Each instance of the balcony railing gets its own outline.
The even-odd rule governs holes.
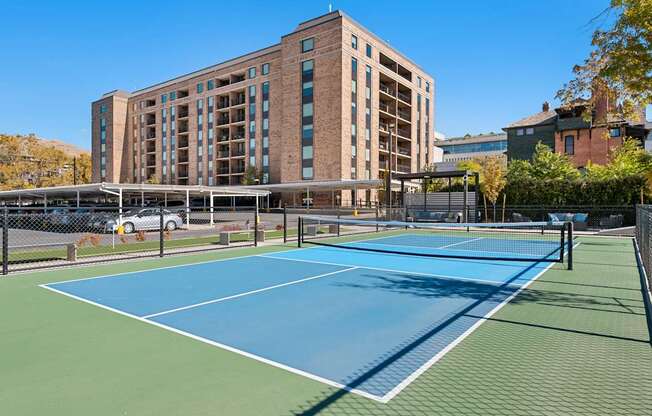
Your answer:
[[[219,159],[220,158],[228,158],[229,156],[229,151],[227,150],[220,150],[217,155]]]
[[[240,140],[245,139],[245,133],[243,132],[237,132],[233,134],[232,139],[233,140]]]
[[[229,118],[228,116],[226,117],[218,117],[217,121],[217,125],[222,125],[229,124]]]
[[[410,149],[404,148],[398,148],[398,154],[402,155],[406,155],[409,156],[410,154]]]
[[[231,154],[232,157],[240,157],[245,155],[245,150],[243,149],[235,149],[237,150],[233,150]]]
[[[411,103],[411,97],[410,95],[399,91],[397,94],[398,98],[405,102],[410,103]]]
[[[232,102],[232,106],[241,105],[246,103],[246,99],[244,94],[242,94],[235,97]]]
[[[394,89],[389,86],[385,84],[380,83],[380,87],[379,87],[381,91],[391,96],[395,96],[395,92]]]
[[[397,113],[398,113],[399,117],[400,117],[405,120],[410,121],[411,121],[411,113],[408,111],[403,110],[399,109]]]
[[[379,122],[379,129],[384,131],[389,132],[389,125],[387,123]]]
[[[393,115],[395,114],[394,109],[392,108],[387,104],[383,102],[379,102],[379,108],[380,110]]]
[[[227,166],[225,167],[218,167],[217,170],[218,174],[229,174],[229,167]]]
[[[405,138],[411,138],[411,131],[408,129],[399,128],[398,130],[397,128],[397,134]]]

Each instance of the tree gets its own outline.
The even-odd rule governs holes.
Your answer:
[[[422,192],[437,192],[444,188],[445,184],[442,179],[424,179],[422,186]],[[435,164],[424,165],[423,172],[429,172],[433,173],[437,171]],[[423,184],[427,184],[424,188]]]
[[[499,196],[505,187],[506,183],[506,176],[504,159],[499,156],[488,156],[483,159],[481,163],[481,168],[482,180],[480,183],[480,187],[484,198],[486,198],[485,203],[485,217],[487,217],[486,208],[486,200],[489,200],[493,207],[493,216],[495,222],[495,207]]]
[[[554,152],[547,146],[540,142],[535,146],[535,150],[529,170],[530,177],[535,179],[552,180],[566,180],[566,181],[578,179],[580,176],[578,169],[573,165],[568,156]]]
[[[575,78],[563,86],[556,95],[565,106],[583,99],[587,104],[585,111],[585,118],[589,118],[596,101],[599,97],[595,94],[596,90],[603,92],[608,91],[611,97],[618,105],[610,111],[621,118],[640,121],[641,109],[652,102],[652,23],[652,0],[611,0],[610,6],[592,21],[607,19],[615,14],[615,20],[612,26],[603,30],[599,28],[593,34],[592,43],[594,49],[582,65],[576,65],[573,69]]]
[[[262,175],[254,166],[250,166],[246,169],[242,182],[243,185],[255,185],[261,183]]]

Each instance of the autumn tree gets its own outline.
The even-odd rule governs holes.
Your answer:
[[[584,63],[573,68],[574,79],[564,85],[557,95],[565,106],[582,99],[587,103],[585,117],[589,118],[599,94],[593,94],[597,91],[610,94],[609,98],[617,104],[615,108],[610,109],[611,113],[621,118],[639,121],[642,114],[641,109],[652,102],[652,0],[611,0],[610,6],[591,22],[595,23],[613,20],[613,24],[603,28],[599,27],[594,33],[592,39],[593,49]]]
[[[493,219],[496,220],[496,203],[506,184],[506,172],[504,159],[499,156],[489,156],[482,159],[481,166],[482,181],[480,182],[480,186],[483,196],[485,199],[485,217],[487,217],[486,206],[486,199],[492,204],[493,210]]]

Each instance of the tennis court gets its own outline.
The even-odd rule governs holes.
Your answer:
[[[407,227],[403,224],[383,225],[383,229],[374,233],[340,237],[325,233],[323,243],[303,238],[304,248],[166,268],[45,284],[45,288],[322,382],[383,403],[389,401],[515,295],[552,265],[552,259],[563,260],[564,242],[557,233],[530,233],[491,229],[473,230]],[[368,227],[379,228],[377,224],[344,224],[352,230]],[[303,226],[312,233],[310,222],[306,219]],[[430,257],[451,255],[456,258]]]

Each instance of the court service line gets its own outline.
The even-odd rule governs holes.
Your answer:
[[[245,357],[250,358],[263,363],[318,382],[353,393],[366,398],[379,402],[384,403],[381,397],[365,391],[350,387],[346,385],[309,372],[286,365],[225,344],[221,343],[154,321],[117,309],[50,287],[46,284],[42,284],[38,286],[64,296],[107,310],[168,331],[178,334]]]
[[[447,353],[458,345],[481,325],[495,314],[534,282],[542,275],[550,269],[556,263],[551,263],[534,276],[527,282],[481,318],[438,353],[407,377],[381,398],[382,403],[387,403],[421,375],[441,359]],[[572,247],[575,248],[582,243],[579,242]]]
[[[280,257],[264,255],[258,255],[261,257],[277,259],[291,261],[308,263],[329,265],[345,267],[354,267],[360,269],[376,270],[381,271],[399,273],[407,273],[415,275],[419,275],[429,277],[434,277],[452,280],[459,280],[475,282],[486,283],[499,286],[504,284],[504,282],[473,278],[451,275],[434,274],[430,273],[384,268],[369,266],[364,266],[322,261],[290,258],[286,257]],[[527,262],[530,263],[538,263],[536,262]],[[519,285],[515,283],[514,285]]]
[[[198,303],[172,309],[143,316],[144,319],[147,319],[185,310],[191,309],[207,305],[225,301],[251,295],[262,292],[268,291],[274,289],[288,286],[314,280],[333,275],[353,270],[358,268],[356,265],[348,268],[301,279],[280,284],[270,286],[250,291],[228,296],[210,300]]]

